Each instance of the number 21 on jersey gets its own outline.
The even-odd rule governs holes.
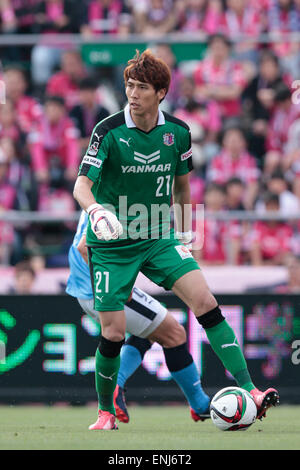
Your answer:
[[[159,176],[157,179],[157,184],[158,184],[156,192],[156,197],[162,197],[166,195],[168,196],[170,193],[170,182],[171,176],[169,175],[165,175],[167,176]]]
[[[96,285],[95,287],[96,293],[108,293],[109,291],[109,273],[108,271],[104,271],[103,274],[101,271],[97,271],[95,274],[96,280]]]

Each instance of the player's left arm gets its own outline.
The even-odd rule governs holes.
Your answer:
[[[175,175],[174,179],[173,190],[173,199],[175,219],[176,233],[182,235],[182,241],[189,243],[192,238],[191,226],[192,228],[192,214],[191,199],[190,188],[189,173],[182,175]]]
[[[88,264],[88,256],[86,242],[86,236],[87,235],[83,234],[77,246],[77,249],[82,257],[83,257],[84,261]]]

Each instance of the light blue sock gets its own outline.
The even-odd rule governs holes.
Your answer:
[[[118,374],[117,383],[119,387],[124,388],[125,384],[128,379],[136,370],[140,365],[142,361],[141,355],[138,349],[133,346],[125,344],[121,350],[121,359],[120,368]]]
[[[173,378],[179,386],[183,392],[188,401],[191,408],[197,413],[202,413],[206,411],[210,402],[210,399],[203,390],[201,385],[201,381],[196,366],[193,361],[193,363],[181,370],[174,372],[170,372]]]

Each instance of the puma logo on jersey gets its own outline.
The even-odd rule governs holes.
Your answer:
[[[126,140],[122,138],[119,138],[119,141],[125,143],[129,148],[130,146],[130,142],[132,139],[133,138],[129,138],[126,142]]]
[[[230,347],[239,347],[239,346],[236,342],[237,340],[236,337],[233,343],[230,343],[224,344],[221,346],[222,348],[223,349]]]
[[[102,301],[104,296],[99,297],[97,294],[96,297],[101,303]]]
[[[159,159],[160,157],[160,150],[159,150],[147,155],[145,155],[134,151],[134,160],[138,161],[145,164],[149,164]]]

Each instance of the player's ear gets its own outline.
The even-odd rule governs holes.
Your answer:
[[[159,91],[158,89],[157,95],[158,93],[159,102],[160,102],[165,98],[166,94],[166,89],[160,89]]]

